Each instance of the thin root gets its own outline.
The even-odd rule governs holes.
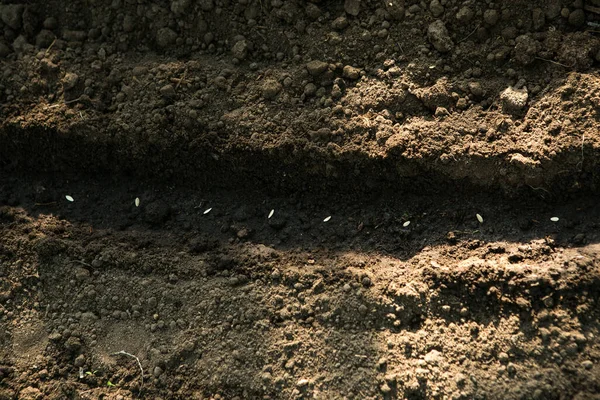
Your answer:
[[[142,391],[144,383],[144,377],[143,379],[144,373],[143,368],[141,363],[138,357],[134,355],[121,350],[121,351],[114,353],[111,354],[111,356],[124,355],[135,359],[141,371],[141,381],[140,392]]]

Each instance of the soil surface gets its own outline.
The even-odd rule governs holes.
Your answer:
[[[0,399],[600,399],[600,73],[600,1],[331,0],[152,0],[0,1]]]

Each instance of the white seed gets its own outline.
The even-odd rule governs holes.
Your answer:
[[[205,215],[209,213],[212,209],[213,208],[209,208],[207,209],[202,213]]]
[[[135,206],[138,207],[139,207],[140,203],[140,199],[138,198],[136,198],[135,201]]]
[[[323,220],[323,222],[327,222],[333,217],[329,216],[327,217]]]
[[[268,217],[269,220],[274,214],[274,211],[276,210],[272,209],[269,214]]]
[[[407,221],[403,223],[403,227],[407,227],[409,226],[411,222],[409,221]]]
[[[65,196],[65,197],[68,201],[73,202],[74,200],[74,198],[72,196],[68,195]]]
[[[558,222],[559,220],[559,218],[557,217],[553,217],[549,219],[553,222]]]
[[[480,222],[478,223],[483,223],[483,221],[484,221],[482,216],[480,214],[476,214],[477,220]]]

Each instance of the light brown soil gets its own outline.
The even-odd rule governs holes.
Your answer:
[[[4,2],[0,4],[0,399],[229,399],[240,398],[401,399],[600,399],[599,299],[600,295],[600,210],[597,199],[600,176],[600,97],[598,15],[595,1],[364,1],[163,1],[101,0]]]

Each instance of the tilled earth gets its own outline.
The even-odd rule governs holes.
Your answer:
[[[600,76],[600,1],[430,1],[172,0],[0,1],[0,399],[243,399],[247,398],[394,399],[600,399],[600,208],[597,200],[600,181]]]

